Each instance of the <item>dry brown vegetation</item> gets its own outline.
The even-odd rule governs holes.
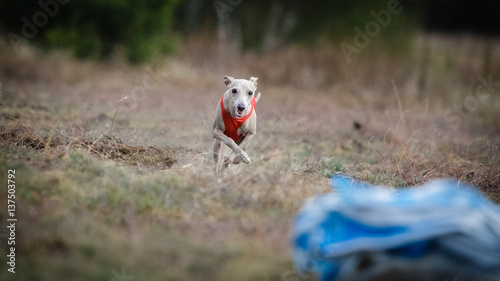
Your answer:
[[[16,168],[18,172],[19,268],[21,279],[42,280],[109,280],[123,268],[138,280],[284,280],[312,278],[296,275],[291,262],[289,240],[294,215],[306,199],[329,190],[328,177],[339,171],[372,183],[398,187],[416,185],[436,177],[449,177],[476,185],[494,201],[500,202],[500,106],[498,87],[470,110],[464,109],[478,82],[478,76],[488,77],[491,72],[494,81],[500,80],[500,48],[493,48],[486,67],[481,40],[469,37],[445,38],[436,34],[418,37],[410,49],[398,55],[380,54],[368,47],[349,65],[336,49],[289,47],[261,57],[251,53],[235,57],[225,55],[207,38],[192,39],[177,56],[163,59],[150,66],[132,67],[118,60],[103,62],[78,61],[60,52],[43,53],[37,50],[17,58],[7,45],[1,46],[0,59],[2,93],[0,145],[2,170]],[[214,178],[212,171],[212,138],[210,131],[216,103],[224,92],[223,75],[238,77],[258,76],[262,98],[258,105],[258,133],[249,150],[252,164],[233,167],[221,178]],[[453,122],[442,116],[450,109]],[[455,113],[454,104],[462,105],[461,113]]]
[[[59,132],[65,138],[52,136],[44,138],[37,136],[28,128],[22,125],[18,125],[10,129],[3,127],[0,136],[0,141],[6,145],[11,145],[25,149],[30,148],[36,150],[42,150],[47,151],[53,149],[56,151],[64,146],[64,153],[59,154],[61,157],[71,149],[84,149],[98,157],[115,161],[119,163],[125,163],[132,166],[137,165],[142,165],[146,167],[152,167],[156,169],[163,169],[170,168],[176,161],[176,150],[168,147],[148,146],[150,147],[135,146],[124,144],[120,140],[104,135],[92,141],[88,140],[78,139],[67,136],[63,133]]]

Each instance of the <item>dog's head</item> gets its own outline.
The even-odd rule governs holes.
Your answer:
[[[225,85],[229,88],[225,96],[227,97],[230,103],[230,107],[229,112],[234,118],[239,118],[244,116],[248,114],[251,110],[251,102],[254,98],[256,94],[255,92],[257,88],[257,82],[258,78],[252,77],[248,80],[244,79],[234,79],[233,77],[225,76],[224,81]]]

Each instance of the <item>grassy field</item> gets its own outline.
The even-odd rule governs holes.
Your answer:
[[[118,60],[103,62],[78,61],[61,52],[46,53],[33,49],[18,57],[4,42],[0,47],[0,80],[2,84],[0,144],[1,190],[1,261],[8,255],[6,222],[7,169],[16,169],[16,274],[9,273],[5,262],[0,263],[0,280],[312,280],[313,276],[296,274],[291,258],[290,230],[295,214],[307,198],[329,191],[328,179],[334,172],[342,172],[371,183],[397,187],[417,185],[433,178],[449,177],[478,186],[492,200],[500,203],[500,115],[499,86],[493,83],[474,91],[483,80],[500,81],[500,54],[492,53],[485,68],[482,50],[470,47],[477,43],[474,38],[444,38],[427,35],[416,39],[415,46],[406,54],[397,56],[379,55],[367,49],[349,65],[337,50],[318,48],[310,51],[294,46],[262,57],[249,53],[237,58],[221,56],[214,44],[205,45],[193,39],[176,57],[165,58],[150,65],[132,67]],[[233,167],[220,179],[213,176],[211,127],[216,104],[225,90],[222,79],[224,75],[247,78],[257,76],[262,97],[258,105],[258,132],[249,149],[252,164]],[[423,39],[430,47],[423,51],[418,47]]]

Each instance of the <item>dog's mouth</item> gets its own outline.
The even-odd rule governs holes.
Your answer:
[[[241,111],[237,109],[236,108],[235,113],[236,117],[239,118],[243,117],[244,111]]]

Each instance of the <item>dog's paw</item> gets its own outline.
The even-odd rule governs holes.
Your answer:
[[[251,162],[251,160],[247,153],[245,151],[241,151],[238,156],[239,156],[242,161],[247,164],[250,164]]]

